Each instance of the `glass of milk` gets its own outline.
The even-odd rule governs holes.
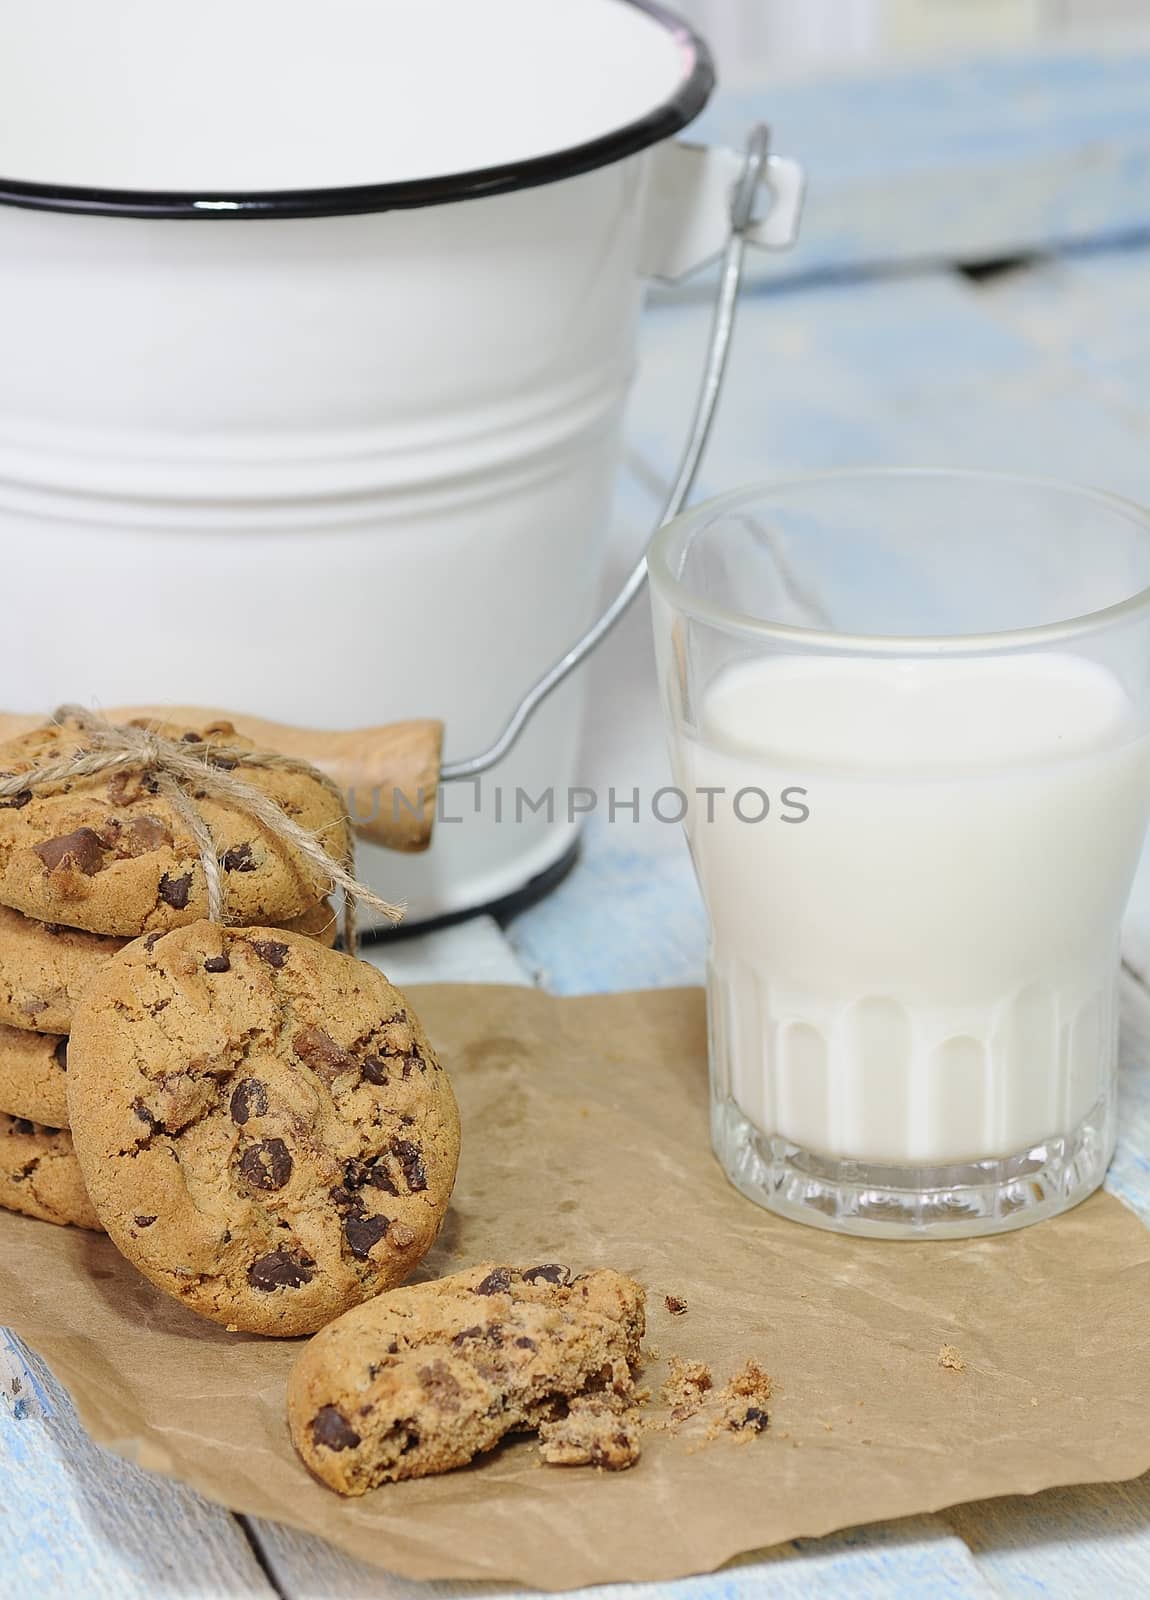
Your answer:
[[[941,471],[851,471],[743,490],[693,510],[658,534],[650,553],[657,656],[677,784],[687,796],[687,836],[710,922],[708,997],[714,1148],[734,1184],[769,1209],[831,1229],[890,1237],[959,1236],[1012,1229],[1073,1206],[1101,1183],[1115,1144],[1119,930],[1150,812],[1150,513],[1102,493],[1005,476]]]

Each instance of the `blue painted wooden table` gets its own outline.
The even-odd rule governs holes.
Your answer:
[[[707,493],[782,471],[833,465],[891,463],[989,466],[1080,478],[1150,503],[1150,44],[1117,40],[1105,48],[971,62],[720,99],[703,131],[735,141],[756,115],[774,122],[778,148],[805,161],[813,184],[803,243],[791,258],[761,260],[742,310],[737,353],[703,487]],[[32,1600],[63,1592],[121,1600],[165,1596],[447,1597],[506,1592],[494,1585],[412,1583],[357,1564],[313,1538],[230,1514],[89,1444],[52,1375],[12,1337],[0,1335],[0,1596]],[[753,1596],[1150,1595],[1150,1479],[979,1504],[760,1553],[715,1575],[659,1588],[677,1600],[740,1600]],[[580,865],[554,895],[501,929],[488,919],[388,948],[382,962],[399,983],[437,979],[533,983],[564,993],[700,982],[706,929],[679,829],[646,819],[588,822]],[[617,513],[616,563],[621,573],[641,543],[684,427],[709,320],[705,284],[653,295]],[[638,608],[590,668],[596,689],[582,776],[590,786],[649,791],[667,780],[644,609]],[[1131,902],[1124,983],[1123,1132],[1108,1187],[1150,1220],[1150,860]],[[652,1588],[593,1590],[647,1600]]]

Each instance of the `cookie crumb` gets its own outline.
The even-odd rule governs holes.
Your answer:
[[[610,1471],[626,1470],[635,1464],[641,1453],[639,1426],[633,1412],[618,1410],[602,1398],[589,1396],[572,1398],[566,1416],[540,1424],[540,1451],[543,1462],[552,1466],[578,1466],[589,1465]]]
[[[937,1363],[940,1368],[961,1372],[966,1371],[966,1362],[957,1348],[951,1344],[943,1343],[939,1348]]]
[[[678,1356],[673,1355],[669,1358],[670,1372],[661,1389],[661,1398],[670,1408],[672,1422],[681,1423],[688,1420],[700,1410],[707,1392],[713,1388],[713,1378],[710,1367],[702,1361],[688,1361]]]
[[[665,1298],[665,1305],[668,1312],[674,1316],[681,1316],[686,1314],[688,1310],[688,1302],[683,1297],[668,1294]]]
[[[716,1396],[720,1411],[708,1431],[708,1438],[715,1438],[727,1431],[734,1432],[746,1439],[765,1431],[770,1423],[767,1404],[773,1394],[773,1383],[769,1374],[754,1359],[748,1359]],[[831,1424],[823,1424],[829,1431]]]

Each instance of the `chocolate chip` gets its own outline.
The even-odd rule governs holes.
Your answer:
[[[515,1345],[520,1348],[535,1350],[537,1347],[536,1342],[526,1335],[516,1338]]]
[[[248,1268],[247,1277],[250,1284],[259,1291],[270,1292],[280,1287],[297,1288],[310,1282],[314,1275],[315,1263],[308,1257],[297,1257],[284,1250],[276,1250],[256,1259]]]
[[[428,1185],[422,1152],[418,1146],[407,1140],[399,1140],[392,1142],[391,1151],[400,1164],[410,1192],[422,1192],[427,1190]]]
[[[136,1215],[133,1220],[138,1227],[143,1228],[147,1228],[154,1224],[157,1219],[156,1215]]]
[[[207,958],[204,963],[204,971],[209,973],[216,974],[224,973],[230,970],[230,960],[226,953]]]
[[[211,765],[226,771],[233,771],[239,764],[238,757],[220,751],[210,750],[207,758]]]
[[[65,1035],[58,1040],[53,1050],[53,1057],[56,1064],[62,1071],[67,1071],[67,1051],[68,1039]]]
[[[193,744],[198,744],[203,742],[201,734],[189,730],[182,735],[182,742]]]
[[[29,803],[33,797],[31,789],[22,789],[13,795],[0,800],[0,808],[9,809],[21,809]]]
[[[49,872],[65,866],[74,866],[85,875],[91,876],[100,872],[105,864],[103,843],[97,833],[89,827],[82,827],[71,833],[47,840],[35,846],[35,852]]]
[[[485,1338],[484,1329],[477,1324],[458,1332],[454,1335],[451,1342],[455,1346],[460,1346],[470,1340]]]
[[[730,1420],[730,1427],[737,1432],[749,1428],[759,1434],[769,1426],[769,1416],[767,1412],[758,1407],[750,1406],[742,1416]]]
[[[150,1128],[156,1128],[157,1120],[153,1114],[140,1098],[136,1098],[132,1105],[132,1110],[138,1119]]]
[[[345,1161],[342,1190],[332,1191],[334,1197],[339,1196],[337,1203],[351,1204],[353,1196],[360,1211],[364,1202],[354,1193],[369,1185],[373,1188],[397,1196],[399,1192],[392,1181],[383,1157],[379,1156],[372,1160],[350,1158]]]
[[[386,1165],[384,1158],[380,1156],[369,1167],[366,1180],[373,1187],[378,1190],[398,1197],[399,1191]]]
[[[226,850],[221,859],[222,866],[226,871],[245,873],[255,871],[256,867],[251,843],[245,842]]]
[[[377,1086],[384,1086],[390,1081],[386,1066],[379,1058],[372,1056],[366,1058],[362,1064],[362,1076],[369,1082]]]
[[[312,1434],[314,1443],[337,1452],[360,1445],[360,1435],[352,1428],[338,1409],[330,1405],[326,1405],[317,1412],[312,1422]]]
[[[240,1170],[243,1177],[253,1186],[266,1191],[278,1190],[287,1183],[291,1175],[293,1164],[291,1155],[284,1141],[277,1137],[249,1146],[240,1158]]]
[[[558,1286],[567,1286],[570,1281],[570,1271],[566,1266],[550,1263],[523,1270],[522,1275],[525,1282],[532,1283],[543,1281]]]
[[[238,1083],[232,1094],[229,1107],[231,1119],[238,1125],[242,1126],[247,1123],[250,1117],[265,1115],[268,1109],[266,1086],[263,1081],[256,1078],[245,1078]]]
[[[351,1252],[357,1259],[366,1260],[372,1248],[386,1236],[391,1220],[382,1216],[349,1216],[344,1222],[344,1234]]]
[[[509,1290],[511,1282],[511,1269],[507,1267],[497,1267],[483,1279],[481,1283],[475,1288],[474,1292],[481,1295],[488,1296],[505,1293]]]
[[[160,899],[174,909],[181,910],[187,907],[190,895],[192,878],[190,873],[177,877],[173,877],[165,872],[159,881],[158,894]]]
[[[16,1118],[12,1120],[11,1131],[16,1134],[27,1135],[34,1134],[36,1130],[35,1125],[32,1121],[22,1118]]]
[[[264,961],[274,968],[279,969],[284,966],[288,953],[289,947],[285,944],[273,941],[251,941],[251,947]]]
[[[156,944],[164,935],[164,930],[160,930],[147,935],[144,941],[145,948],[150,954],[154,949]]]
[[[292,1040],[293,1048],[300,1059],[329,1084],[342,1074],[356,1069],[357,1063],[331,1036],[318,1027],[309,1026],[297,1031]]]

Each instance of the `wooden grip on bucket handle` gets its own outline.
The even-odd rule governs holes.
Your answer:
[[[327,773],[343,789],[359,839],[407,854],[426,850],[431,842],[441,764],[443,724],[432,720],[415,720],[362,729],[338,731],[308,729],[214,708],[179,706],[116,707],[103,713],[111,723],[142,717],[195,727],[221,721],[229,722],[259,748],[303,759]],[[9,739],[44,725],[43,716],[0,712],[0,740]]]

